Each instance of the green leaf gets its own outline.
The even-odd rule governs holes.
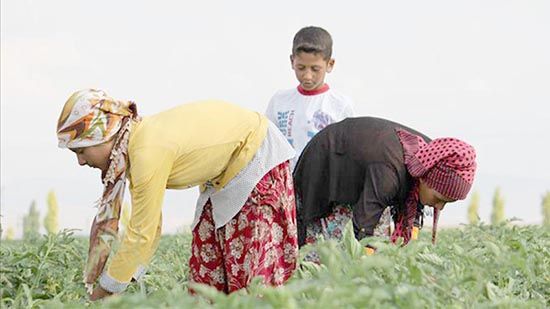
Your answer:
[[[360,258],[363,254],[363,248],[362,246],[356,238],[354,234],[352,221],[350,220],[346,225],[343,234],[343,240],[344,246],[347,251],[354,260]]]

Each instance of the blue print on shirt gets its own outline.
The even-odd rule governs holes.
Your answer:
[[[290,111],[286,111],[284,112],[277,112],[277,126],[284,136],[288,136],[288,116]]]

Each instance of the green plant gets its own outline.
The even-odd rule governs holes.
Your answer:
[[[58,229],[58,212],[59,212],[57,200],[55,193],[52,189],[48,194],[47,198],[48,210],[46,215],[44,218],[44,226],[48,234],[57,233]]]
[[[5,234],[4,237],[7,240],[13,240],[15,237],[15,232],[13,227],[11,226],[10,225],[7,229]]]
[[[29,209],[29,213],[23,218],[23,238],[27,240],[32,240],[37,239],[40,235],[39,231],[40,227],[39,217],[40,215],[36,207],[36,202],[33,200]]]
[[[471,224],[478,224],[479,222],[479,217],[478,213],[479,209],[479,194],[476,190],[472,195],[470,201],[470,203],[468,207],[468,222]]]
[[[550,226],[550,191],[548,191],[543,195],[542,200],[542,207],[543,221],[543,225],[548,226]]]
[[[501,223],[505,221],[504,205],[505,203],[504,198],[503,198],[499,188],[498,186],[495,190],[493,198],[493,207],[491,217],[491,223],[493,224],[497,224]]]
[[[247,289],[226,295],[208,286],[192,285],[197,295],[188,294],[188,262],[190,251],[191,237],[190,233],[164,236],[147,272],[142,280],[131,284],[123,294],[95,303],[89,302],[82,283],[82,268],[87,247],[87,239],[73,236],[70,230],[43,237],[37,242],[14,241],[3,243],[0,249],[1,267],[0,275],[1,307],[28,308],[208,308],[468,308],[548,308],[550,304],[550,228],[539,226],[515,226],[510,222],[496,225],[469,225],[459,229],[442,229],[439,233],[437,246],[432,245],[429,233],[421,233],[418,240],[402,247],[378,238],[370,238],[359,242],[354,238],[351,225],[347,225],[342,242],[324,241],[301,249],[301,258],[310,250],[317,250],[321,259],[320,265],[302,261],[293,276],[284,286],[276,288],[264,286],[260,280],[254,279]],[[367,242],[378,249],[373,256],[363,255],[363,247]]]
[[[85,299],[85,291],[82,283],[82,266],[85,249],[85,241],[75,238],[72,231],[66,230],[56,234],[48,234],[32,242],[25,242],[15,241],[3,243],[0,250],[0,256],[2,261],[0,275],[0,294],[2,298],[0,305],[11,306],[17,308],[37,306],[47,300],[72,301]]]

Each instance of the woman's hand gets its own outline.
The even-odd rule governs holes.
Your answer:
[[[91,301],[95,301],[111,295],[114,294],[105,290],[100,286],[98,285],[93,291],[91,295],[90,294],[90,299]]]

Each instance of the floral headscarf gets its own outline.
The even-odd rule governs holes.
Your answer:
[[[395,231],[392,235],[392,242],[403,236],[404,244],[408,243],[417,213],[419,198],[419,182],[420,178],[430,187],[446,197],[457,200],[465,199],[473,183],[476,167],[476,156],[475,149],[470,145],[460,140],[453,138],[440,138],[427,143],[420,137],[402,129],[398,129],[397,134],[403,147],[405,163],[408,171],[415,180],[407,198],[404,211],[398,212]],[[434,208],[432,240],[435,244],[439,210]]]
[[[102,144],[116,138],[109,159],[109,166],[106,172],[101,175],[104,188],[102,196],[97,203],[98,211],[91,228],[89,249],[87,262],[84,271],[84,279],[89,293],[97,279],[102,272],[111,250],[111,246],[118,234],[118,224],[126,183],[126,173],[128,165],[127,154],[128,140],[132,123],[132,120],[139,121],[135,103],[128,101],[114,100],[101,90],[87,89],[75,92],[65,104],[57,124],[57,134],[60,148],[82,148]]]

